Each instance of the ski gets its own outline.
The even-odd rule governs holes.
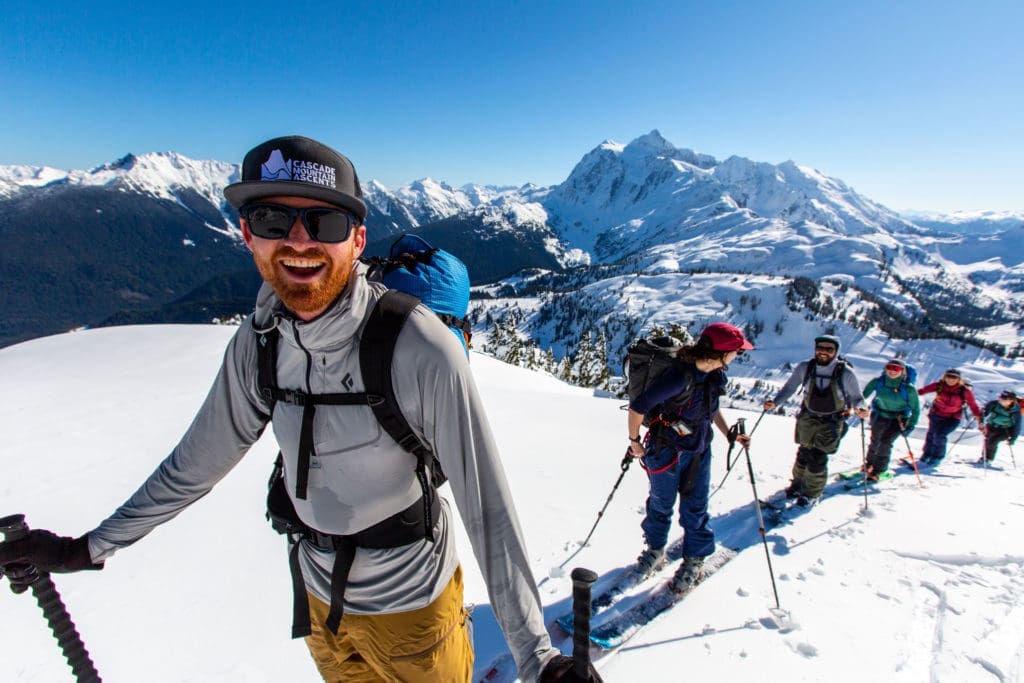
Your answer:
[[[767,509],[764,517],[767,528],[773,528],[789,522],[792,517],[807,511],[814,506],[805,506],[799,505],[797,497],[786,501],[783,506],[774,508]]]
[[[607,587],[592,594],[591,605],[591,618],[614,606],[634,588],[657,576],[658,572],[644,574],[637,572],[632,566],[627,568]],[[570,611],[555,618],[555,622],[564,632],[571,635],[573,631],[574,612]],[[681,537],[667,547],[666,554],[667,563],[682,558],[682,545],[683,541]]]
[[[612,649],[627,641],[654,619],[680,602],[697,586],[736,556],[737,551],[721,546],[717,551],[705,560],[702,574],[690,589],[682,593],[677,593],[671,590],[667,582],[655,589],[642,601],[604,621],[591,630],[590,640],[604,650]]]
[[[865,483],[865,477],[862,475],[855,479],[851,478],[844,481],[843,485],[846,490],[851,490],[863,487]],[[879,474],[879,482],[867,482],[870,487],[882,481],[892,480],[893,474],[891,471],[887,470]]]
[[[986,464],[983,460],[978,459],[976,460],[956,460],[955,462],[968,465],[980,469],[988,469],[996,471],[1004,471],[1003,467],[995,464],[991,461]]]
[[[768,499],[759,499],[758,503],[763,511],[770,512],[778,512],[786,509],[792,500],[775,501],[770,498]]]
[[[862,469],[858,467],[855,469],[837,473],[834,477],[838,480],[849,480],[860,479],[863,477],[864,473]]]

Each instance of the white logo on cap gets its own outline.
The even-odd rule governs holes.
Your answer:
[[[280,150],[275,149],[270,154],[266,162],[261,165],[261,181],[279,181],[284,180],[306,182],[336,189],[336,175],[333,167],[310,161],[298,160],[285,160]]]

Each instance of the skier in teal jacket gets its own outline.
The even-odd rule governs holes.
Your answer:
[[[1022,420],[1016,393],[1010,390],[1003,390],[997,400],[989,401],[984,408],[983,417],[985,440],[983,457],[990,463],[994,460],[998,444],[1002,441],[1006,441],[1011,448],[1020,434]],[[983,459],[978,463],[984,463]]]
[[[864,392],[865,399],[875,393],[871,406],[871,439],[866,458],[867,462],[866,478],[870,481],[878,481],[879,475],[887,470],[889,465],[893,443],[899,435],[908,436],[916,425],[920,415],[920,402],[914,382],[904,361],[895,357],[886,364],[883,374],[869,381]]]

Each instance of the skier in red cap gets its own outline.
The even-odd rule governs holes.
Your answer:
[[[728,439],[729,428],[719,406],[719,397],[725,393],[727,365],[744,352],[754,348],[737,327],[720,321],[706,326],[695,344],[681,347],[676,355],[676,362],[659,376],[629,404],[628,433],[631,455],[638,457],[649,478],[649,494],[646,504],[646,516],[641,525],[647,545],[638,558],[634,571],[649,575],[665,565],[665,550],[675,503],[679,498],[679,520],[684,530],[683,561],[670,584],[674,591],[685,592],[700,578],[705,558],[714,552],[714,534],[708,525],[709,517],[707,510],[710,481],[712,422]],[[747,435],[738,435],[737,440],[744,448],[751,442]],[[640,429],[645,424],[650,425],[645,438],[641,440]]]

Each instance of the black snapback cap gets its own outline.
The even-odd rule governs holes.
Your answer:
[[[248,152],[243,160],[241,182],[231,184],[224,189],[224,196],[235,209],[260,198],[277,195],[302,197],[324,201],[352,211],[363,222],[367,212],[355,168],[348,158],[323,144],[303,136],[288,136],[273,139],[259,145]]]

